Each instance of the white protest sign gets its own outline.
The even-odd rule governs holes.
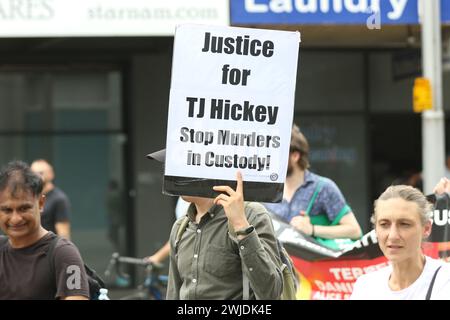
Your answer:
[[[235,181],[237,169],[242,172],[245,181],[268,183],[284,183],[286,173],[293,115],[298,53],[300,38],[299,32],[295,32],[229,27],[194,25],[182,25],[177,27],[175,37],[167,133],[165,176],[213,179]]]

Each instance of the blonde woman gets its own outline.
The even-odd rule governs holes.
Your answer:
[[[391,265],[374,272],[359,277],[355,283],[351,299],[358,300],[364,299],[373,300],[412,300],[435,299],[450,299],[450,266],[443,262],[424,255],[421,248],[421,242],[431,234],[432,224],[428,214],[432,209],[431,205],[420,191],[410,186],[398,185],[387,188],[375,202],[372,220],[374,224],[380,248]]]

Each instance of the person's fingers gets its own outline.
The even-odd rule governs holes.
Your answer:
[[[217,204],[219,204],[219,201],[225,202],[224,203],[228,201],[229,198],[230,197],[224,194],[220,194],[214,199],[214,203]]]
[[[221,200],[228,201],[230,198],[231,197],[227,195],[222,193],[222,194],[219,195],[219,197]]]
[[[434,193],[440,194],[444,192],[446,188],[449,184],[450,180],[445,177],[442,177],[439,181],[438,183],[433,190],[433,194]]]
[[[240,171],[237,171],[236,177],[237,181],[237,183],[236,192],[240,194],[243,194],[243,184],[242,175]]]
[[[225,210],[229,204],[229,201],[226,200],[221,198],[219,198],[213,202],[215,203],[213,204],[220,206],[222,206]],[[225,213],[226,215],[226,210]]]
[[[143,260],[147,263],[156,263],[158,262],[156,258],[152,255],[153,256],[144,257]]]
[[[236,190],[235,190],[229,186],[224,185],[218,186],[213,186],[213,190],[215,191],[224,192],[231,196],[232,195],[236,192],[242,194],[243,192],[243,185],[242,174],[238,171],[236,175],[237,183]]]
[[[297,224],[301,221],[301,217],[297,216],[295,218],[294,216],[291,220],[290,224]]]
[[[435,186],[433,190],[433,192],[437,191],[437,190],[443,183],[444,178],[441,178]]]
[[[299,226],[299,222],[296,220],[292,219],[290,223],[290,225],[296,228],[300,227]]]
[[[213,186],[213,190],[221,192],[225,192],[230,195],[231,195],[235,192],[231,187],[227,186]]]

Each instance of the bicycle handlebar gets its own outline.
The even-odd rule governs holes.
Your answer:
[[[119,256],[118,258],[117,256],[117,261],[121,263],[131,264],[138,265],[146,266],[150,264],[147,260],[139,258],[138,258]]]
[[[121,256],[116,252],[112,254],[110,262],[105,272],[105,275],[110,275],[111,269],[113,267],[118,275],[126,278],[130,276],[123,272],[120,267],[120,264],[129,264],[142,266],[146,268],[148,272],[153,271],[157,272],[163,268],[163,264],[151,262],[144,258],[140,258]]]

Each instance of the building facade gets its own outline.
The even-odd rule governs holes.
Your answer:
[[[160,164],[148,161],[145,154],[165,147],[166,128],[174,30],[176,24],[189,22],[293,30],[300,30],[302,37],[297,75],[295,120],[310,141],[312,170],[336,180],[366,233],[370,227],[369,220],[373,200],[387,184],[421,170],[421,115],[412,113],[412,88],[414,77],[420,73],[420,30],[414,17],[399,15],[400,23],[381,23],[381,29],[368,29],[364,20],[353,21],[348,11],[364,8],[341,8],[347,16],[340,16],[329,1],[328,13],[315,1],[285,1],[285,8],[277,7],[274,1],[179,0],[175,1],[78,1],[69,6],[62,0],[22,1],[22,7],[14,6],[12,1],[0,0],[0,159],[2,164],[15,158],[30,162],[37,158],[46,158],[55,166],[57,183],[71,198],[73,239],[90,265],[99,270],[105,269],[111,252],[118,250],[124,254],[143,257],[150,254],[166,242],[174,218],[174,198],[161,195],[163,170]],[[444,110],[450,112],[450,70],[444,72]],[[450,37],[448,26],[443,25],[443,40],[448,41]],[[311,21],[303,21],[300,14],[307,14]],[[402,12],[416,12],[407,5]],[[253,10],[235,6],[245,3]],[[310,4],[305,7],[294,6],[299,3]],[[255,10],[261,15],[257,18],[252,16]],[[278,16],[273,12],[283,10]]]

